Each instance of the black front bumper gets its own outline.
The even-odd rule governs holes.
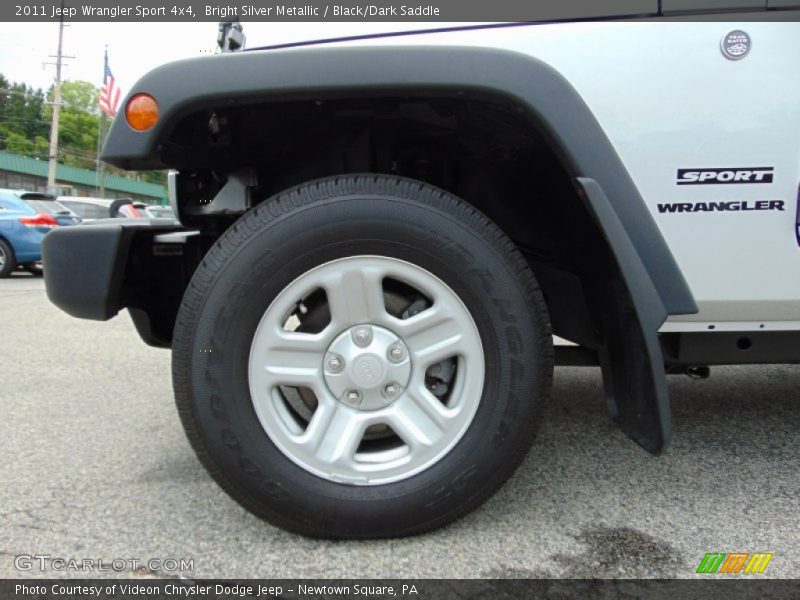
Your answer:
[[[125,219],[116,218],[100,220],[76,226],[55,229],[43,238],[42,249],[45,283],[48,297],[55,305],[74,317],[97,320],[107,320],[116,315],[124,306],[123,287],[131,244],[135,236],[152,235],[174,231],[179,229],[172,221],[157,219]]]

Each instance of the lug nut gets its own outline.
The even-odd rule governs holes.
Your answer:
[[[345,365],[342,357],[336,354],[329,354],[326,359],[326,367],[329,372],[334,373],[339,373],[343,370]]]
[[[347,391],[344,397],[344,402],[351,406],[358,406],[361,401],[361,395],[359,391],[355,390]]]
[[[387,357],[391,362],[398,363],[405,359],[406,353],[405,349],[402,344],[398,342],[389,347],[387,353]]]
[[[388,400],[393,400],[398,397],[401,391],[401,386],[396,383],[390,383],[384,387],[383,392],[384,397]]]
[[[367,346],[371,343],[372,339],[372,331],[371,327],[367,326],[360,326],[353,329],[351,334],[353,340],[356,345],[363,348]]]

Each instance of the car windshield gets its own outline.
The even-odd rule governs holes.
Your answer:
[[[34,210],[39,213],[51,214],[55,215],[60,214],[62,215],[67,214],[71,214],[70,210],[61,204],[53,200],[37,199],[24,199],[25,203]]]
[[[5,210],[27,213],[33,212],[34,211],[17,196],[4,194],[0,191],[0,207]]]
[[[109,218],[110,214],[109,207],[97,204],[69,200],[71,201],[59,201],[61,202],[81,217],[85,219],[94,219]]]

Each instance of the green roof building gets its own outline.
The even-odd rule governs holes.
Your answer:
[[[47,189],[48,161],[19,155],[0,150],[0,188],[19,189],[42,192]],[[153,204],[161,204],[166,198],[166,190],[163,185],[131,179],[112,174],[105,173],[105,197],[110,199],[126,197]],[[58,164],[56,172],[56,184],[61,190],[60,195],[99,197],[99,183],[97,171]]]

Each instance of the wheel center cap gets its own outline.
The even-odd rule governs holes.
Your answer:
[[[354,384],[361,388],[372,388],[380,384],[385,378],[385,369],[382,361],[376,355],[370,354],[363,354],[356,357],[351,368],[351,378]]]
[[[388,329],[367,324],[353,327],[342,332],[330,345],[324,359],[324,371],[325,381],[331,393],[343,403],[358,410],[375,410],[386,407],[397,399],[408,385],[411,372],[411,362],[408,349],[402,339]]]

